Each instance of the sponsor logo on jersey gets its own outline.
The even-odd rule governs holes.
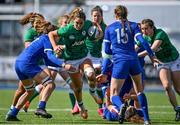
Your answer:
[[[84,44],[84,41],[77,41],[73,44],[71,45],[73,46],[78,46]]]

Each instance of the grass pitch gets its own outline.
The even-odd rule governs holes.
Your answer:
[[[22,111],[19,113],[18,118],[22,121],[18,122],[8,122],[4,120],[6,114],[10,107],[15,90],[0,90],[0,124],[94,124],[92,125],[99,124],[118,124],[118,122],[110,122],[103,119],[99,116],[98,115],[97,110],[97,106],[87,91],[83,91],[83,97],[85,106],[88,110],[88,114],[89,116],[87,120],[82,119],[79,114],[74,116],[73,116],[70,111],[71,111],[71,106],[70,101],[68,95],[68,91],[62,90],[55,90],[48,102],[47,105],[47,111],[53,115],[53,119],[46,119],[40,118],[34,115],[34,111],[36,108],[38,104],[38,98],[37,98],[32,102],[28,113],[26,113]],[[165,92],[147,92],[146,94],[148,99],[150,116],[153,125],[159,124],[160,125],[165,125],[180,124],[180,120],[179,122],[174,121],[175,117],[175,113],[172,107],[168,101],[168,99],[164,93]],[[178,100],[179,104],[180,103],[179,96],[177,96]],[[123,124],[132,124],[127,122],[126,122]]]

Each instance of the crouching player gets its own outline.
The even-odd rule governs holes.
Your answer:
[[[112,72],[112,65],[113,65],[112,61],[108,58],[104,58],[102,68],[102,73],[107,75],[101,75],[97,76],[97,80],[101,83],[104,82],[109,83],[102,87],[103,93],[106,99],[106,103],[104,106],[103,114],[103,118],[104,118],[110,121],[118,121],[120,116],[124,118],[129,122],[138,123],[144,123],[143,116],[143,114],[141,110],[138,110],[135,108],[136,107],[140,108],[139,107],[137,97],[133,89],[133,83],[131,78],[129,75],[128,77],[125,81],[125,83],[122,88],[119,94],[119,96],[121,100],[121,104],[118,105],[121,105],[121,109],[119,109],[117,105],[113,105],[110,100],[110,90],[109,86]],[[130,103],[131,101],[129,108],[127,103],[130,99]],[[135,106],[134,108],[134,103],[135,105]]]

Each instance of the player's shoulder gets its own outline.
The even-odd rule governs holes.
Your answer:
[[[113,29],[117,24],[118,26],[118,22],[116,21],[112,23],[108,25],[107,24],[106,30],[110,30]]]
[[[138,27],[138,23],[137,22],[129,21],[128,21],[131,27],[134,28]]]

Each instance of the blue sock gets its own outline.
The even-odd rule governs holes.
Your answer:
[[[11,112],[10,114],[14,116],[18,116],[17,115],[20,110],[14,107]]]
[[[138,108],[137,113],[140,117],[144,117],[143,113],[141,109],[139,109]]]
[[[137,95],[139,103],[140,103],[144,117],[144,121],[149,121],[149,117],[148,110],[147,100],[145,94],[143,93],[141,93]]]
[[[40,101],[39,104],[39,109],[45,109],[46,107],[46,102],[44,101]]]
[[[113,104],[114,105],[118,107],[119,107],[120,110],[121,106],[123,103],[120,98],[119,96],[112,96],[111,100]]]

